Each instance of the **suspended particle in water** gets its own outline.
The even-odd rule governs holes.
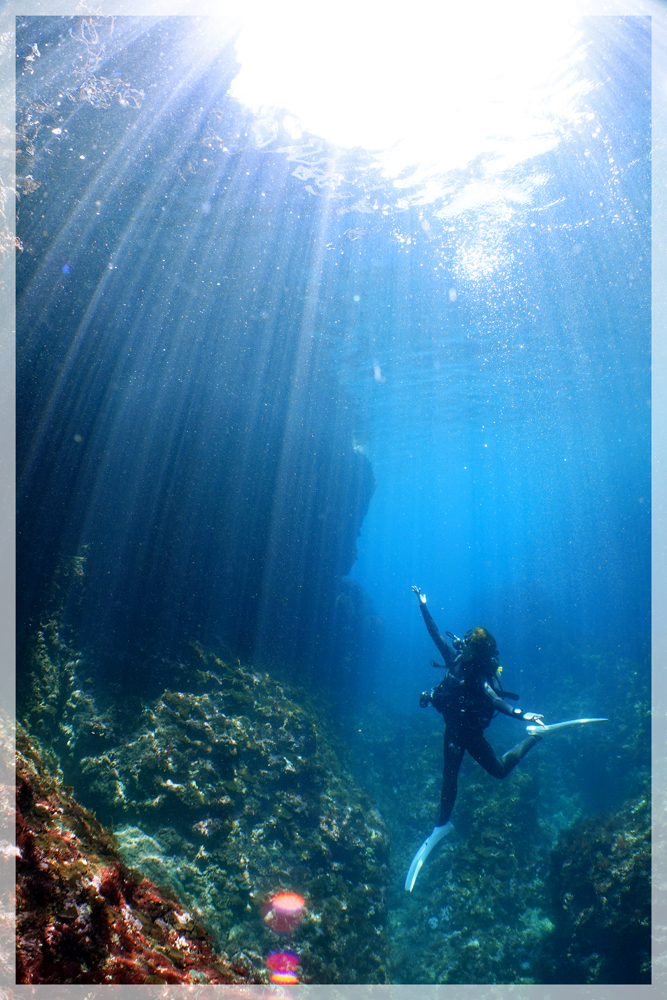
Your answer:
[[[453,288],[450,288],[448,293],[449,297],[450,302],[455,302],[457,299],[457,293],[456,289],[452,287]]]
[[[299,982],[297,971],[299,963],[299,958],[297,954],[289,951],[271,952],[266,959],[266,965],[270,972],[270,981],[274,983],[283,984],[295,984]]]
[[[68,264],[64,264],[63,266],[62,264],[62,269],[63,273],[68,274],[70,270],[70,268]]]
[[[302,921],[305,909],[305,899],[298,894],[289,892],[275,894],[267,900],[262,910],[262,916],[267,926],[278,933],[285,934],[290,933],[296,929]]]

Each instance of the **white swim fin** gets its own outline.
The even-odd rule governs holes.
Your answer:
[[[449,822],[443,825],[435,827],[430,835],[424,842],[415,854],[407,874],[405,884],[406,891],[412,891],[418,875],[424,862],[432,850],[440,840],[454,829],[453,824]]]
[[[548,725],[530,725],[526,727],[526,731],[531,735],[536,735],[540,736],[552,732],[568,728],[574,726],[597,722],[610,721],[605,718],[582,718]]]

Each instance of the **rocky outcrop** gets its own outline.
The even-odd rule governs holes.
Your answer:
[[[650,803],[647,795],[629,802],[619,813],[584,818],[563,832],[552,852],[547,884],[555,933],[549,943],[543,982],[628,984],[651,982],[651,862]]]
[[[40,754],[24,730],[19,727],[17,757],[17,821],[16,825],[17,911],[17,982],[24,984],[92,983],[97,984],[172,984],[260,982],[250,970],[233,966],[226,957],[214,953],[210,935],[171,897],[138,872],[130,870],[121,860],[115,838],[64,787],[52,756]]]
[[[195,644],[181,674],[181,690],[165,688],[158,697],[142,705],[130,720],[122,705],[99,712],[92,690],[78,686],[73,658],[61,657],[68,694],[53,739],[67,780],[75,787],[77,796],[114,829],[123,862],[177,896],[180,905],[211,932],[217,948],[229,955],[231,964],[262,981],[265,956],[283,944],[298,952],[302,981],[324,983],[385,983],[385,898],[389,844],[381,815],[352,779],[343,762],[344,752],[326,723],[326,705],[315,706],[299,689],[239,663],[227,663]],[[298,892],[306,901],[303,923],[288,939],[267,927],[261,915],[268,898],[277,891]]]

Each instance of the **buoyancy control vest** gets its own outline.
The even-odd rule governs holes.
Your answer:
[[[451,668],[446,670],[444,678],[431,693],[431,702],[438,712],[442,714],[446,724],[458,721],[466,721],[475,728],[487,729],[495,713],[495,709],[483,688],[487,682],[500,698],[505,697],[497,670],[490,676],[481,671],[464,671],[461,657],[457,656]]]

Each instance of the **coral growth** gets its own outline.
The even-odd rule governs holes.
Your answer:
[[[121,863],[114,839],[62,784],[48,757],[40,754],[23,729],[18,730],[17,745],[17,982],[28,984],[81,983],[119,984],[156,983],[174,984],[254,982],[244,969],[235,969],[226,958],[214,954],[207,933],[186,911],[148,880]]]

